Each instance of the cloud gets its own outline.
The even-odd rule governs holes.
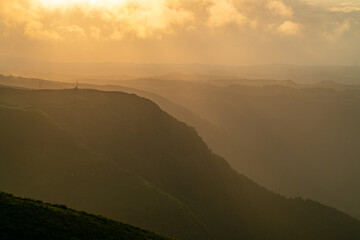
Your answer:
[[[360,7],[350,6],[346,7],[332,7],[327,9],[331,12],[340,12],[347,13],[356,11],[360,11]]]
[[[212,28],[227,27],[234,23],[239,29],[254,28],[263,28],[271,21],[275,24],[285,18],[291,18],[293,14],[293,9],[279,0],[149,0],[124,0],[120,1],[108,0],[92,0],[91,2],[84,0],[50,1],[42,0],[1,0],[0,7],[0,20],[9,28],[22,29],[25,36],[31,39],[57,41],[80,39],[90,39],[121,40],[125,38],[136,38],[145,39],[149,38],[160,39],[165,36],[198,29],[204,27]],[[274,15],[269,19],[268,14]]]
[[[357,54],[356,47],[360,38],[359,1],[331,0],[90,0],[0,0],[0,54],[6,54],[20,56],[24,54],[44,54],[38,58],[49,58],[61,56],[64,60],[69,56],[78,56],[86,61],[97,55],[95,61],[99,61],[98,56],[103,56],[102,60],[151,62],[161,58],[174,62],[210,62],[226,63],[287,62],[287,56],[291,54],[301,61],[314,61],[317,52],[322,52],[324,56],[331,52],[346,59]],[[310,56],[308,60],[306,54]]]
[[[285,21],[277,28],[277,32],[282,33],[280,34],[291,35],[299,35],[301,32],[301,25],[293,22],[291,21]]]
[[[101,37],[101,30],[98,28],[94,27],[90,27],[89,32],[90,37],[94,39],[100,39]]]
[[[66,1],[67,5],[61,1],[54,3],[50,1],[36,0],[3,0],[0,4],[0,21],[4,23],[8,28],[22,28],[25,35],[32,39],[62,40],[67,36],[78,38],[86,36],[92,38],[117,39],[125,35],[132,35],[136,37],[143,38],[159,37],[164,34],[171,34],[176,27],[184,25],[192,21],[193,17],[192,13],[186,10],[174,8],[169,5],[167,0],[158,0],[154,1],[146,0],[125,0],[120,3],[116,3],[116,1],[94,1],[93,5],[82,0]]]
[[[208,8],[209,17],[207,21],[207,25],[211,27],[218,27],[225,26],[231,24],[235,24],[242,29],[246,27],[255,28],[259,27],[264,29],[264,26],[268,25],[270,20],[276,22],[285,18],[291,18],[294,13],[291,7],[285,5],[282,1],[278,0],[217,0],[210,2],[211,4]]]
[[[268,9],[274,13],[284,17],[292,17],[294,13],[293,12],[292,8],[285,5],[282,1],[276,0],[272,0],[268,2],[266,6]]]
[[[132,33],[141,38],[158,37],[164,34],[171,34],[177,26],[182,26],[192,21],[193,20],[193,16],[191,12],[181,9],[177,9],[169,7],[166,1],[162,0],[154,1],[130,1],[125,4],[115,11],[111,11],[107,12],[107,16],[102,18],[107,22],[113,25],[114,29],[116,29],[117,33],[121,35]]]
[[[351,25],[350,21],[346,20],[345,21],[341,23],[342,22],[337,22],[333,23],[332,31],[328,32],[326,32],[322,35],[327,39],[332,40],[334,40],[341,36],[345,33],[351,29]]]
[[[254,22],[252,21],[247,17],[240,13],[231,1],[225,0],[218,0],[220,1],[215,1],[215,2],[209,9],[209,18],[207,22],[208,25],[212,27],[219,27],[230,24],[230,23],[234,23],[241,27],[248,24],[254,24]]]
[[[62,38],[58,32],[50,30],[44,29],[43,25],[41,22],[35,21],[29,21],[31,22],[27,22],[25,27],[24,30],[24,34],[28,36],[29,38],[37,40],[62,40]]]
[[[345,21],[341,24],[338,24],[338,25],[334,30],[335,35],[338,36],[344,34],[345,32],[350,30],[351,26],[349,21]]]
[[[0,21],[9,29],[21,29],[26,37],[31,39],[51,41],[72,41],[76,39],[103,40],[144,39],[161,39],[166,36],[207,28],[213,29],[220,28],[227,28],[233,25],[244,31],[249,30],[256,31],[260,34],[269,32],[270,27],[278,33],[286,36],[293,35],[299,35],[304,29],[314,27],[307,22],[305,17],[296,19],[304,6],[301,0],[288,1],[282,0],[123,0],[119,1],[109,0],[76,0],[58,1],[36,0],[0,0]],[[355,10],[354,5],[338,5],[338,7]],[[323,29],[319,32],[326,32],[333,34],[333,29]],[[310,7],[306,5],[310,10],[315,7]],[[324,8],[324,12],[330,11]],[[323,23],[317,21],[318,25]]]
[[[343,2],[343,1],[341,2],[337,2],[336,4],[332,4],[334,5],[328,7],[327,9],[329,12],[342,13],[347,13],[360,11],[360,3],[359,1],[353,2],[355,1],[349,1]]]

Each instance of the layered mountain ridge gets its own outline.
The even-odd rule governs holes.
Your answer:
[[[300,238],[313,239],[358,239],[360,231],[360,223],[340,212],[309,200],[295,199],[288,199],[269,191],[233,170],[224,159],[212,153],[193,128],[171,117],[151,101],[124,93],[77,89],[67,90],[23,90],[0,88],[0,105],[9,106],[1,109],[2,132],[7,133],[2,135],[2,154],[1,169],[7,169],[7,174],[2,174],[1,189],[18,194],[46,200],[56,199],[70,206],[101,214],[180,239],[296,239]],[[71,161],[68,157],[81,150],[73,150],[66,156],[68,149],[89,149]],[[129,177],[126,181],[119,176],[118,169],[124,169]],[[47,116],[38,113],[34,115],[42,120],[29,120],[28,114],[33,115],[35,111],[40,111]],[[63,133],[70,138],[61,143],[56,140]],[[21,175],[18,170],[25,162],[30,161]],[[20,136],[23,142],[20,149],[18,144]],[[68,146],[73,140],[78,147]],[[44,180],[47,186],[39,187]],[[38,142],[33,139],[48,139]],[[50,130],[57,125],[57,130]]]

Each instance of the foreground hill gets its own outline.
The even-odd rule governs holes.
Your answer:
[[[110,161],[120,168],[131,171],[168,196],[189,212],[188,216],[193,216],[193,222],[186,225],[183,221],[180,225],[186,235],[176,234],[180,239],[263,239],[360,239],[360,222],[336,210],[309,200],[289,199],[269,191],[234,171],[224,159],[212,153],[193,128],[171,117],[151,101],[132,95],[116,92],[104,92],[92,90],[21,90],[0,88],[0,104],[20,108],[41,111],[69,135],[79,144]],[[41,172],[36,175],[30,171],[30,163],[21,177],[15,175],[16,170],[11,170],[1,182],[8,193],[17,186],[26,186],[22,189],[17,189],[18,193],[36,191],[39,183],[32,180],[35,176],[46,181],[50,177]],[[98,182],[97,177],[88,176],[79,179],[85,184],[90,182],[91,190],[95,195],[116,194],[118,190],[113,187],[124,183],[121,179],[111,182]],[[78,203],[77,208],[86,209],[80,205],[92,202],[92,197],[83,197],[79,192],[70,190],[66,198],[87,199]],[[182,212],[175,212],[169,207],[165,213],[172,213],[175,218],[171,221],[165,221],[171,229],[179,229],[176,216]],[[22,166],[22,162],[28,158],[24,155],[24,160],[12,156],[5,169],[11,169],[12,165]],[[32,148],[31,141],[26,139],[20,146]],[[146,194],[135,198],[137,203],[145,202]],[[8,131],[9,136],[18,131],[18,127]],[[141,214],[148,214],[145,210],[137,212],[137,217],[141,218]],[[151,219],[145,218],[141,220],[148,224],[153,223]],[[52,198],[57,193],[46,192]],[[104,210],[100,208],[95,212],[103,214]],[[20,181],[14,187],[10,184],[15,181]],[[116,204],[123,204],[120,196]],[[151,211],[158,219],[162,218],[156,215],[157,211]],[[38,191],[43,195],[46,187]],[[19,117],[19,127],[24,118]],[[36,131],[44,128],[39,124]],[[66,194],[67,183],[62,191]],[[73,183],[79,174],[74,174]],[[66,144],[61,149],[65,152]],[[48,154],[45,150],[44,160]],[[7,125],[11,127],[10,120]],[[98,197],[100,204],[102,198]],[[89,165],[90,169],[95,168]]]
[[[89,214],[85,212],[81,212],[70,209],[63,205],[54,205],[28,199],[19,198],[12,195],[0,192],[0,238],[4,240],[11,239],[35,239],[39,240],[44,239],[60,240],[67,239],[101,240],[114,239],[143,240],[164,240],[168,238],[122,223],[118,222],[96,215]]]

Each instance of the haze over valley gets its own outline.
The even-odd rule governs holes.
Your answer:
[[[0,239],[131,239],[228,240],[247,239],[266,240],[329,239],[360,240],[360,20],[360,4],[356,1],[328,0],[183,0],[90,0],[0,0]]]

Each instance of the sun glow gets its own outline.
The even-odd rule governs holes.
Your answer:
[[[178,0],[0,0],[0,28],[2,23],[9,29],[22,29],[24,35],[30,39],[34,40],[53,41],[96,40],[121,40],[125,38],[133,39],[136,38],[144,39],[148,38],[159,39],[166,35],[176,34],[176,30],[193,23],[194,18],[194,14],[188,9],[181,8]]]
[[[124,4],[125,3],[129,1],[127,0],[33,0],[36,2],[40,4],[41,6],[49,8],[67,8],[77,6],[75,7],[81,6],[102,7],[112,7]]]

